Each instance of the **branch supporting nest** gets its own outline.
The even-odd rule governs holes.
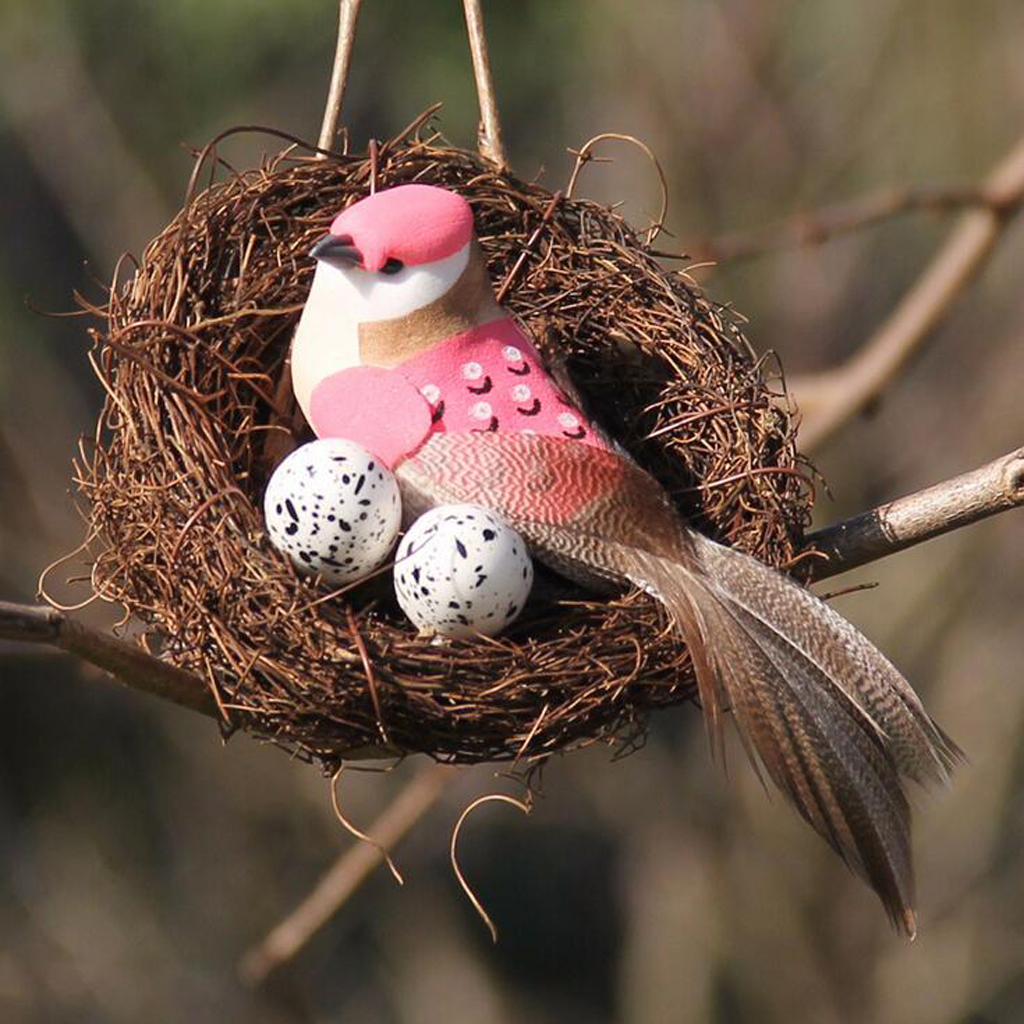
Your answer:
[[[1009,509],[1024,506],[1024,448],[1019,448],[977,469],[881,506],[814,533],[807,538],[808,545],[826,558],[804,562],[807,575],[817,580],[834,576]]]
[[[857,515],[807,536],[807,548],[819,557],[803,559],[797,574],[814,581],[830,578],[1007,510],[1024,507],[1024,448],[1019,448],[974,470]],[[76,621],[54,608],[0,602],[0,640],[52,645],[106,671],[124,685],[212,717],[221,717],[216,701],[205,683],[196,675],[163,662],[141,648]]]
[[[216,719],[221,717],[216,700],[208,687],[198,676],[164,662],[135,645],[72,619],[54,608],[0,602],[0,640],[17,641],[50,645],[103,669],[126,687],[155,696]]]

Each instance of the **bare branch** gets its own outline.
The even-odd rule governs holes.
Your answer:
[[[258,985],[274,970],[294,957],[309,940],[341,907],[372,871],[382,863],[385,851],[391,851],[437,801],[456,770],[447,765],[431,764],[421,770],[384,811],[370,829],[369,835],[377,845],[361,842],[349,848],[322,877],[307,897],[258,944],[250,949],[241,960],[239,971],[244,981],[251,985]]]
[[[803,449],[812,451],[856,415],[895,379],[945,316],[961,292],[975,279],[1024,200],[1024,141],[1023,137],[984,182],[980,191],[987,197],[988,207],[965,213],[939,252],[890,315],[860,349],[845,364],[824,373],[791,380],[791,392],[804,417],[799,437]]]
[[[331,150],[336,133],[355,39],[356,22],[362,0],[340,0],[339,9],[339,24],[337,42],[331,78],[318,144],[321,150]],[[319,154],[322,159],[325,154]]]
[[[210,690],[201,678],[153,657],[138,646],[81,623],[52,608],[0,602],[0,640],[47,644],[74,655],[104,670],[125,686],[147,693],[211,717],[220,718],[221,714]]]
[[[996,200],[978,187],[922,185],[907,187],[887,187],[858,198],[799,213],[782,222],[765,227],[731,232],[695,243],[690,249],[690,255],[695,262],[735,263],[756,258],[775,251],[821,244],[841,235],[865,228],[900,215],[913,212],[944,214],[954,212],[966,206],[996,206]]]
[[[480,0],[464,0],[464,7],[475,79],[479,102],[481,120],[478,132],[478,149],[483,156],[496,164],[501,169],[508,168],[508,163],[503,145],[501,129],[489,59]]]
[[[1011,508],[1024,507],[1024,448],[1020,448],[977,469],[863,513],[812,534],[807,539],[807,545],[825,555],[827,559],[809,559],[803,563],[805,575],[817,580],[831,577]]]

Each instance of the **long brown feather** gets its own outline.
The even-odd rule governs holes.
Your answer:
[[[909,807],[900,776],[923,782],[944,781],[961,752],[927,714],[915,693],[894,666],[848,622],[802,587],[754,559],[718,544],[686,527],[658,482],[621,455],[568,440],[526,434],[438,434],[396,470],[410,511],[441,503],[472,502],[498,511],[527,538],[537,558],[581,582],[627,581],[648,591],[663,603],[691,653],[713,754],[721,752],[723,713],[731,709],[747,753],[854,871],[873,885],[895,925],[911,937],[915,930]]]
[[[709,625],[708,647],[714,652],[715,675],[698,681],[702,697],[709,689],[722,690],[718,700],[731,708],[748,752],[849,866],[874,887],[895,924],[913,935],[913,876],[911,859],[909,808],[884,734],[842,687],[834,684],[789,642],[693,577],[680,586],[678,566],[650,564],[650,556],[643,556],[638,565],[677,621],[686,616],[677,612],[677,605],[697,604]]]

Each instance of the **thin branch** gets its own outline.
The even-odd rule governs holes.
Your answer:
[[[241,960],[239,971],[244,981],[251,985],[258,985],[275,969],[292,959],[309,940],[339,909],[383,859],[383,850],[392,850],[437,801],[455,770],[446,765],[430,764],[419,772],[371,827],[369,834],[378,846],[360,842],[348,849],[322,877],[310,894],[258,944],[250,949]]]
[[[865,228],[900,215],[915,212],[946,214],[971,206],[995,206],[995,200],[978,187],[922,185],[907,187],[887,187],[858,198],[840,202],[818,209],[799,213],[782,222],[759,228],[731,232],[695,243],[690,249],[690,255],[695,262],[735,263],[752,259],[776,251],[824,243],[838,236]]]
[[[138,646],[81,623],[52,608],[0,602],[0,640],[47,644],[74,655],[106,671],[126,687],[153,695],[216,719],[221,716],[211,691],[201,678],[153,657]]]
[[[1024,141],[1023,137],[984,182],[980,190],[987,198],[988,207],[965,212],[939,252],[890,315],[860,349],[845,364],[824,373],[791,380],[791,392],[804,417],[799,439],[804,450],[813,450],[843,426],[876,397],[895,379],[945,316],[961,292],[974,280],[1024,201]]]
[[[977,469],[863,513],[812,534],[807,539],[807,545],[827,557],[806,560],[803,564],[805,575],[820,580],[874,561],[935,537],[1012,508],[1024,507],[1024,448],[1020,448]]]
[[[483,156],[493,162],[501,169],[508,168],[508,163],[503,145],[501,129],[489,59],[480,0],[463,0],[481,119],[478,131],[478,149]]]
[[[362,0],[339,0],[339,24],[337,42],[331,78],[318,144],[321,150],[331,150],[336,133],[354,45],[356,24]],[[322,159],[325,154],[318,154]]]

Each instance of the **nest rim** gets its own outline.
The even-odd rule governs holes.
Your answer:
[[[107,393],[95,439],[76,462],[75,481],[87,503],[92,590],[146,624],[166,660],[208,681],[227,727],[266,737],[332,770],[359,753],[423,753],[454,764],[512,760],[528,764],[600,740],[630,747],[641,743],[650,711],[691,700],[695,687],[687,650],[651,598],[636,591],[602,599],[551,576],[511,630],[499,637],[437,645],[417,636],[378,578],[334,600],[270,546],[262,520],[262,490],[273,466],[309,434],[282,379],[291,333],[313,270],[306,253],[341,207],[376,188],[413,180],[456,187],[470,202],[495,285],[506,284],[505,304],[548,353],[558,351],[596,419],[666,486],[690,522],[713,537],[785,569],[799,553],[813,498],[780,373],[769,357],[755,358],[733,312],[709,300],[681,268],[665,269],[639,234],[613,211],[518,178],[474,153],[453,147],[423,120],[366,154],[309,158],[289,147],[253,169],[195,188],[204,165],[217,166],[215,146],[198,161],[185,206],[147,248],[129,280],[111,287],[90,360]]]

